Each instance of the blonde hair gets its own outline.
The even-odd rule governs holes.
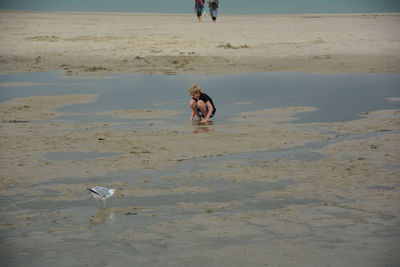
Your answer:
[[[197,84],[193,84],[189,87],[188,91],[190,95],[193,95],[199,92],[202,93],[201,87]]]

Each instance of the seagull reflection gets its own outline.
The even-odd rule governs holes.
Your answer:
[[[99,209],[96,214],[89,219],[90,226],[91,225],[101,225],[107,223],[114,223],[116,220],[114,211],[111,209]]]

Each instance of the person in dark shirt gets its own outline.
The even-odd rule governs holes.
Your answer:
[[[201,24],[202,11],[204,7],[204,0],[194,0],[195,2],[195,11],[196,9],[198,19]]]
[[[209,5],[210,11],[211,16],[214,23],[216,22],[216,19],[218,14],[218,10],[219,4],[218,0],[211,0],[213,1],[209,1]]]
[[[212,100],[207,94],[203,93],[199,85],[195,84],[192,84],[189,88],[189,93],[192,97],[189,104],[192,111],[191,113],[190,120],[193,121],[195,116],[202,122],[209,122],[211,118],[215,115],[216,109],[214,104]]]

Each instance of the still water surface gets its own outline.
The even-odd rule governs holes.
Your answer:
[[[69,106],[59,111],[69,113],[85,113],[127,109],[164,109],[181,111],[182,115],[171,119],[176,124],[186,123],[190,114],[188,106],[189,98],[187,89],[190,84],[197,83],[201,86],[204,92],[211,96],[217,108],[215,123],[225,123],[231,118],[236,116],[241,112],[280,107],[301,106],[310,106],[317,107],[318,111],[300,114],[300,122],[323,122],[346,121],[359,118],[360,113],[383,109],[399,108],[398,102],[389,101],[387,98],[400,96],[400,74],[348,74],[326,75],[302,73],[275,72],[269,73],[254,73],[238,75],[198,75],[182,74],[173,76],[157,75],[149,76],[137,74],[115,74],[108,76],[66,76],[62,73],[53,72],[29,73],[5,75],[0,75],[0,102],[14,98],[35,95],[92,94],[100,95],[98,101],[92,103]],[[117,120],[104,117],[83,116],[75,117],[68,118],[74,121],[85,120],[89,121],[96,120]],[[17,86],[21,82],[26,82],[26,86]]]

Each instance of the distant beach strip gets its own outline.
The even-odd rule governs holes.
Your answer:
[[[241,0],[221,0],[219,11],[222,14],[290,14],[345,13],[393,13],[400,12],[400,1],[394,0],[337,0],[333,1],[323,0],[296,0],[276,1],[254,0],[243,1]],[[0,1],[0,10],[51,11],[70,12],[118,12],[141,13],[190,13],[194,12],[194,1],[188,0],[174,0],[166,1],[162,0],[142,1],[118,0],[111,1],[105,0],[88,1],[74,0],[67,1],[59,0],[44,0],[40,1],[22,0],[17,1]]]

